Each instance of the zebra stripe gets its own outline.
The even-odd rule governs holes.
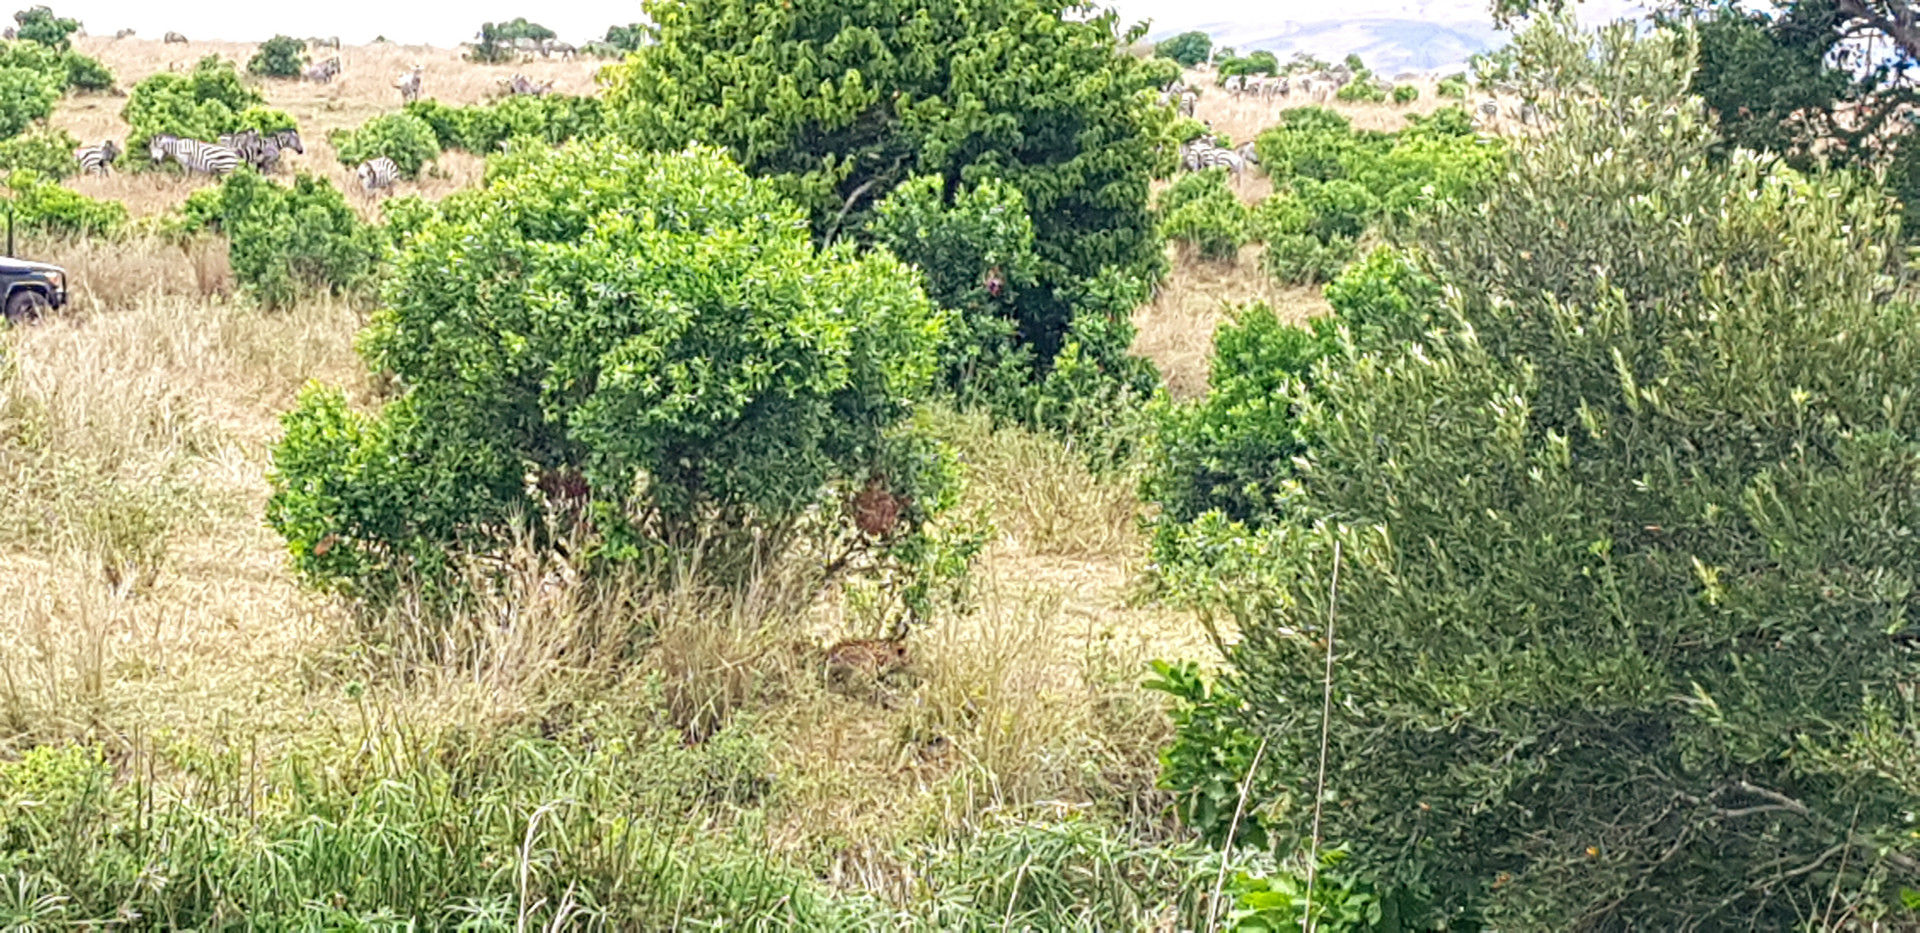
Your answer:
[[[150,138],[150,155],[156,164],[171,155],[190,174],[196,172],[211,175],[225,175],[235,170],[240,162],[239,154],[228,147],[162,134]]]
[[[1196,141],[1186,144],[1183,148],[1183,164],[1188,172],[1197,172],[1215,168],[1223,168],[1230,172],[1237,184],[1245,169],[1245,159],[1233,150],[1225,149],[1207,142]]]
[[[75,158],[79,165],[81,174],[94,173],[104,176],[111,174],[111,164],[118,158],[120,151],[117,145],[110,139],[100,145],[81,147],[75,150]]]
[[[362,185],[363,193],[370,197],[376,189],[391,189],[399,174],[399,168],[393,160],[384,156],[364,162],[356,168],[356,175]]]

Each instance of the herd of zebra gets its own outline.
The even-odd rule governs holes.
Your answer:
[[[1180,151],[1182,166],[1187,172],[1198,172],[1216,168],[1225,169],[1232,177],[1236,185],[1240,182],[1248,164],[1258,164],[1259,160],[1252,142],[1245,142],[1232,149],[1219,146],[1215,136],[1207,134],[1182,144]]]
[[[148,140],[151,160],[157,164],[171,158],[190,174],[220,176],[231,174],[243,162],[266,174],[273,171],[283,151],[289,149],[302,154],[306,152],[296,130],[286,130],[268,134],[248,129],[240,133],[221,136],[218,144],[166,134],[156,134]],[[370,196],[377,190],[391,189],[400,174],[397,163],[384,155],[361,163],[354,171],[365,193]],[[122,150],[112,139],[99,144],[77,148],[74,155],[82,174],[109,175]]]

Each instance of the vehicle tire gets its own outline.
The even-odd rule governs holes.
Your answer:
[[[47,299],[40,292],[29,290],[20,290],[7,299],[5,307],[5,316],[11,323],[18,324],[30,323],[41,317],[49,306]]]

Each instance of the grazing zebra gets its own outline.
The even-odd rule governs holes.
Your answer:
[[[1225,168],[1232,176],[1237,186],[1245,169],[1245,161],[1239,153],[1218,146],[1206,141],[1196,140],[1183,146],[1183,164],[1188,172],[1197,172],[1215,168]]]
[[[422,87],[423,69],[421,65],[416,64],[409,72],[401,73],[394,86],[400,90],[404,102],[411,103],[420,97]]]
[[[1244,90],[1246,79],[1245,75],[1234,75],[1226,78],[1223,83],[1230,96],[1238,98]]]
[[[157,164],[170,155],[190,174],[196,172],[211,175],[224,175],[236,170],[241,158],[232,148],[160,133],[150,138],[150,154],[153,161]]]
[[[377,189],[391,189],[399,174],[399,168],[393,160],[385,156],[381,156],[362,163],[356,168],[356,174],[365,195],[371,197]]]
[[[508,89],[510,94],[517,95],[544,96],[551,92],[553,84],[552,80],[537,84],[523,74],[514,74],[508,82]]]
[[[263,174],[272,174],[284,150],[289,149],[304,153],[296,131],[289,130],[281,131],[271,134],[262,134],[256,130],[249,129],[235,134],[221,135],[218,143],[235,151],[241,159]]]
[[[553,42],[547,48],[552,54],[557,55],[563,60],[572,60],[575,56],[577,52],[576,47],[568,43],[562,42]]]
[[[189,40],[182,34],[177,32],[169,31],[164,34],[163,40],[163,44],[185,44]]]
[[[135,30],[128,28],[124,28],[117,31],[113,38],[117,40],[129,38],[135,36]]]
[[[1478,106],[1477,113],[1482,122],[1492,123],[1498,116],[1500,107],[1496,99],[1488,98]]]
[[[304,80],[320,83],[330,83],[333,78],[341,73],[341,63],[339,57],[332,57],[324,61],[312,65],[303,71],[302,76]]]
[[[111,174],[111,164],[120,156],[120,149],[114,141],[109,139],[97,146],[84,146],[75,150],[75,158],[79,165],[81,174],[94,173],[104,176]]]
[[[1177,110],[1179,114],[1190,118],[1194,116],[1197,103],[1197,94],[1189,89],[1180,95]]]

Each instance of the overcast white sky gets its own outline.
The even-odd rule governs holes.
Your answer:
[[[609,25],[637,20],[641,5],[633,0],[473,0],[469,3],[440,0],[321,0],[315,3],[284,0],[218,0],[176,3],[165,0],[14,0],[23,8],[33,2],[47,2],[61,15],[81,19],[91,34],[103,35],[131,27],[144,37],[157,37],[169,29],[197,39],[260,40],[277,33],[305,36],[339,35],[347,42],[364,42],[380,34],[397,41],[450,46],[471,37],[480,23],[524,16],[551,27],[566,40],[577,42],[600,36]],[[1488,4],[1479,0],[1328,0],[1117,0],[1123,16],[1130,21],[1151,17],[1157,32],[1220,22],[1265,26],[1301,21],[1389,17],[1451,23],[1487,21]],[[1631,0],[1588,0],[1582,5],[1583,19],[1628,8]]]

